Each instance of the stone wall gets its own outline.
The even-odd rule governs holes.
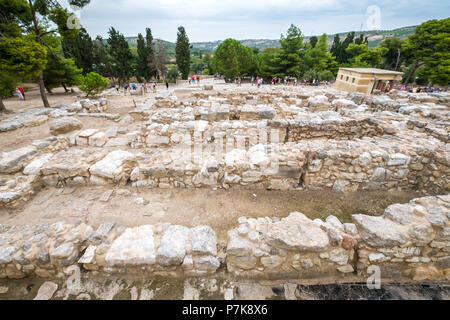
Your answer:
[[[192,228],[167,224],[148,225],[131,228],[118,226],[113,222],[104,222],[96,229],[83,223],[71,225],[62,222],[32,226],[0,227],[0,278],[22,278],[35,275],[43,278],[64,276],[64,270],[73,265],[78,265],[88,272],[112,274],[119,273],[143,273],[149,275],[191,276],[213,274],[221,270],[234,276],[267,279],[317,279],[334,278],[366,281],[369,266],[380,267],[382,280],[450,280],[450,195],[441,196],[417,198],[406,204],[395,204],[388,207],[382,216],[352,215],[353,223],[341,223],[337,217],[331,215],[324,221],[317,219],[313,221],[301,213],[294,212],[284,219],[266,217],[255,219],[239,218],[237,229],[230,229],[225,249],[218,243],[216,233],[209,226],[199,226]]]
[[[213,273],[219,268],[221,263],[217,256],[217,235],[209,226],[199,226],[190,229],[185,227],[167,224],[147,225],[134,228],[127,228],[116,226],[114,222],[103,222],[95,231],[91,226],[81,223],[74,225],[58,222],[59,223],[7,228],[0,228],[0,278],[23,278],[29,276],[49,277],[60,276],[65,268],[75,264],[82,266],[85,270],[93,272],[120,273],[136,273],[147,272],[153,275],[203,275]]]

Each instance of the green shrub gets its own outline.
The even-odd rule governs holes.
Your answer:
[[[94,95],[98,94],[102,92],[108,87],[108,83],[107,79],[96,73],[92,72],[91,72],[81,79],[81,84],[79,87],[80,90],[86,93],[87,96]]]

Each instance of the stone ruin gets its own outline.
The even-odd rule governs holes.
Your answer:
[[[392,279],[435,280],[450,279],[450,197],[450,153],[449,144],[450,94],[413,94],[394,90],[388,95],[350,94],[325,88],[222,87],[216,90],[195,91],[184,100],[171,93],[159,95],[134,108],[125,117],[108,113],[108,100],[85,100],[51,109],[37,109],[0,122],[0,133],[50,122],[49,136],[13,151],[3,152],[0,158],[0,206],[14,209],[23,205],[44,187],[79,187],[97,185],[158,189],[208,189],[331,190],[338,193],[372,190],[420,190],[430,195],[407,203],[389,206],[382,216],[352,215],[353,223],[342,223],[335,216],[313,221],[297,211],[284,218],[239,219],[235,229],[229,230],[226,247],[218,245],[216,232],[208,226],[186,227],[166,223],[127,228],[106,221],[96,230],[83,223],[72,225],[63,222],[30,226],[0,226],[0,278],[21,278],[33,275],[48,277],[61,275],[67,266],[80,265],[88,272],[120,273],[145,271],[151,274],[174,275],[203,275],[223,272],[242,277],[269,278],[318,278],[330,276],[352,279],[367,276],[369,265],[378,264],[385,276]],[[101,117],[117,123],[107,129],[85,128],[81,117]]]

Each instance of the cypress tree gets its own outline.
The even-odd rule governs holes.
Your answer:
[[[189,40],[185,31],[184,27],[180,26],[178,29],[176,47],[176,58],[178,69],[181,72],[183,81],[188,79],[190,68],[190,49]]]

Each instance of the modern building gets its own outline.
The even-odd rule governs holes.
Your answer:
[[[403,73],[394,71],[372,68],[340,68],[335,83],[335,89],[350,92],[358,92],[366,94],[370,94],[375,90],[379,90],[385,92],[389,92],[394,87],[395,83],[402,80]]]

